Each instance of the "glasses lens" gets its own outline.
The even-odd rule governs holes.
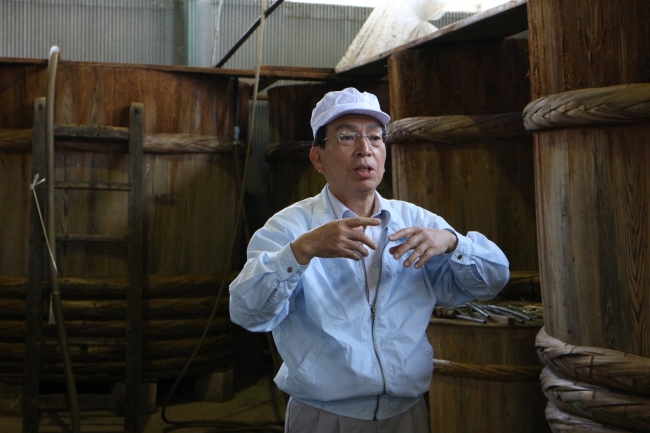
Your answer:
[[[358,133],[354,132],[350,133],[344,132],[337,135],[339,141],[343,144],[352,144],[360,139],[360,135]]]
[[[337,134],[339,142],[345,145],[351,145],[361,140],[361,137],[365,137],[369,144],[376,146],[382,145],[385,141],[386,135],[384,134],[366,134],[362,135],[357,132],[345,132]]]

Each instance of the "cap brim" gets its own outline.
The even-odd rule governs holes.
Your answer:
[[[314,123],[312,126],[314,137],[315,137],[317,130],[321,127],[342,116],[350,114],[358,114],[370,116],[376,119],[384,126],[390,122],[390,116],[382,111],[369,106],[367,108],[359,107],[360,103],[355,103],[353,107],[347,107],[344,105],[339,105],[323,113],[316,119],[314,119]]]

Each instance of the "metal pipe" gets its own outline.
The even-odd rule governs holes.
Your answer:
[[[463,315],[456,315],[455,318],[468,321],[484,324],[488,323],[487,322],[486,320],[467,316]]]
[[[511,314],[518,318],[523,320],[532,321],[532,318],[529,316],[524,314],[507,308],[494,305],[490,306],[498,311],[502,311],[502,312]]]
[[[486,312],[475,304],[473,303],[468,304],[470,305],[471,309],[472,309],[480,314],[486,318],[490,318],[491,316]]]
[[[58,332],[58,336],[62,354],[67,387],[68,401],[71,417],[72,433],[81,433],[79,406],[74,377],[68,345],[66,330],[64,324],[64,320],[58,281],[58,274],[55,262],[56,258],[55,237],[54,186],[54,103],[56,72],[59,54],[58,46],[53,46],[50,51],[50,57],[48,65],[47,94],[45,105],[46,139],[46,175],[47,199],[46,203],[47,227],[47,237],[52,249],[50,264],[51,301]]]
[[[215,66],[216,68],[221,67],[230,59],[239,48],[250,36],[259,26],[261,22],[262,16],[261,14],[257,19],[226,54]],[[276,0],[272,5],[268,7],[264,13],[264,17],[268,17],[284,0]]]

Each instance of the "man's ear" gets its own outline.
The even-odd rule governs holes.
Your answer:
[[[309,156],[312,163],[316,169],[319,173],[323,174],[323,165],[320,152],[321,148],[318,146],[313,146],[311,147]]]

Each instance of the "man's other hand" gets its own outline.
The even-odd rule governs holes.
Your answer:
[[[431,258],[446,253],[453,252],[457,246],[458,240],[455,234],[450,231],[430,228],[414,227],[410,227],[398,231],[388,237],[389,241],[395,241],[403,238],[407,238],[405,242],[398,246],[395,246],[389,249],[390,254],[397,260],[409,251],[414,250],[404,262],[404,267],[409,267],[413,264],[415,269],[421,268]]]
[[[293,253],[298,263],[302,265],[308,264],[313,257],[332,258],[347,258],[355,260],[359,260],[369,255],[364,245],[375,250],[377,247],[376,243],[364,233],[365,226],[377,226],[381,224],[381,219],[359,217],[359,218],[346,218],[332,221],[302,235],[290,244]]]

